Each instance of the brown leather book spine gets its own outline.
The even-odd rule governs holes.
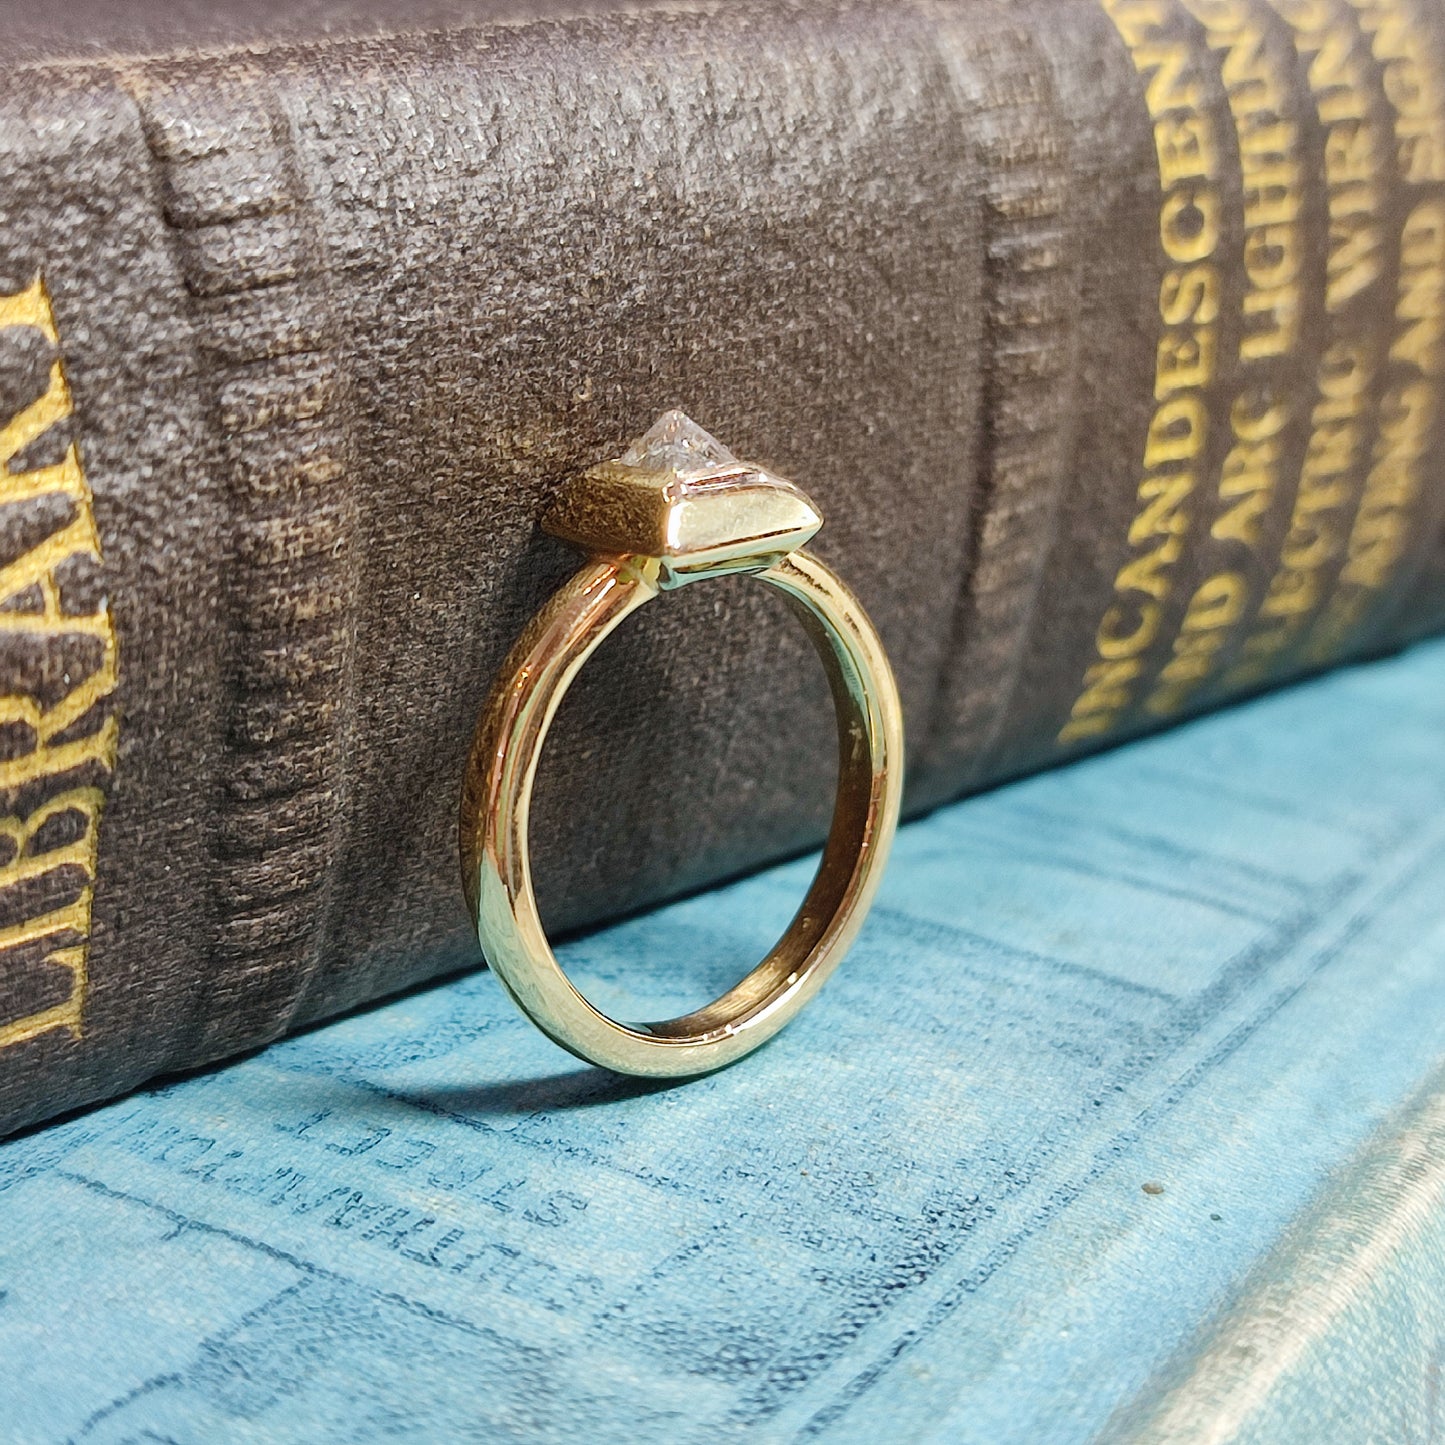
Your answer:
[[[921,3],[657,10],[347,35],[51,56],[31,44],[0,103],[0,955],[0,1132],[263,1042],[297,1026],[479,960],[456,883],[455,795],[478,706],[512,637],[576,560],[536,526],[560,483],[679,405],[738,451],[801,483],[829,518],[817,547],[857,590],[891,650],[904,698],[914,810],[1441,625],[1441,353],[1445,288],[1445,60],[1439,16],[1415,0],[1041,0],[1029,6]],[[831,796],[831,732],[823,680],[787,613],[744,580],[671,598],[610,645],[567,702],[548,751],[534,829],[543,910],[555,930],[587,924],[801,850],[822,837]]]

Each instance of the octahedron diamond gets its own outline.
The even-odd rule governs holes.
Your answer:
[[[682,410],[674,409],[664,413],[647,432],[632,442],[618,460],[621,465],[651,472],[669,472],[685,483],[690,478],[725,467],[737,466],[737,458],[713,436],[695,423]]]
[[[679,410],[668,411],[615,460],[597,465],[565,484],[543,521],[544,529],[595,554],[636,556],[658,560],[659,586],[668,587],[727,572],[763,570],[808,541],[823,524],[820,512],[797,486],[740,459]]]

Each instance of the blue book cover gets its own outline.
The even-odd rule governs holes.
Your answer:
[[[853,953],[817,1001],[768,1048],[724,1073],[667,1088],[621,1080],[570,1061],[517,1015],[483,972],[287,1040],[232,1066],[134,1096],[0,1145],[0,1438],[20,1442],[520,1441],[1431,1442],[1445,1433],[1445,645],[1326,678],[943,811],[902,831],[880,901]],[[655,1018],[720,991],[768,946],[800,896],[812,861],[804,860],[570,943],[563,962],[606,1010]]]

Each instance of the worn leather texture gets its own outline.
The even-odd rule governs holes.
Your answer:
[[[79,518],[95,531],[0,605],[6,731],[10,856],[0,905],[0,1129],[13,1128],[480,961],[456,880],[455,797],[476,713],[511,639],[577,560],[536,525],[559,484],[679,405],[737,452],[801,483],[829,519],[816,545],[868,607],[893,658],[904,702],[914,811],[1441,625],[1440,385],[1445,284],[1445,70],[1438,10],[1404,0],[1063,0],[969,3],[585,8],[527,18],[505,7],[315,7],[242,19],[206,7],[17,13],[16,64],[0,104],[0,293],[34,299],[0,317],[0,395],[10,416],[31,416],[62,365],[54,419],[10,458],[0,536],[10,566]],[[744,578],[670,595],[609,644],[569,697],[548,748],[533,831],[539,891],[549,926],[564,931],[706,885],[817,843],[830,810],[833,736],[822,675],[788,613]],[[115,685],[44,743],[43,718],[96,668],[110,636]],[[23,482],[73,443],[84,480],[61,495]],[[36,759],[105,731],[79,773]]]

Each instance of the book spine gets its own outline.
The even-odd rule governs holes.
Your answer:
[[[228,538],[218,602],[226,637],[221,679],[225,698],[211,832],[212,939],[207,966],[190,981],[197,1057],[220,1057],[278,1032],[317,966],[331,928],[330,905],[340,838],[343,761],[351,723],[360,536],[352,444],[317,223],[297,170],[289,116],[280,108],[265,71],[242,69],[203,83],[143,72],[131,85],[163,199],[162,212],[193,319],[196,351],[204,363],[203,396],[219,446],[214,460],[224,501],[213,523]]]
[[[4,765],[31,790],[7,792],[0,921],[0,1130],[207,1060],[478,959],[455,878],[455,789],[481,697],[520,625],[574,563],[535,526],[558,484],[680,404],[736,449],[803,484],[829,517],[818,546],[861,596],[891,649],[909,721],[910,806],[918,809],[1408,636],[1427,625],[1442,546],[1440,341],[1445,314],[1441,20],[1411,0],[1044,0],[1030,8],[920,4],[736,8],[25,69],[0,104],[0,407],[24,436],[0,473],[0,565],[20,568],[39,545],[51,568],[0,601],[0,665],[11,710]],[[597,659],[559,718],[532,824],[549,926],[588,924],[815,844],[826,831],[832,763],[825,691],[788,616],[743,581],[679,595]],[[100,751],[31,779],[45,727],[52,742]],[[85,899],[84,927],[35,934]],[[38,481],[75,440],[70,482]],[[45,402],[58,363],[66,402]]]
[[[0,1001],[0,1051],[22,1049],[33,1039],[53,1032],[81,1038],[101,824],[117,756],[119,725],[114,704],[118,664],[117,630],[105,596],[104,568],[91,491],[76,442],[66,429],[75,411],[50,297],[40,274],[0,299],[0,331],[22,330],[33,341],[27,353],[10,358],[16,371],[27,371],[37,394],[14,410],[0,429],[0,507],[9,543],[0,566],[0,804],[0,900]]]
[[[1091,579],[1080,591],[1103,599],[1093,612],[1074,594],[1045,587],[1017,691],[994,734],[1003,741],[975,764],[974,779],[991,781],[1159,726],[1231,698],[1389,644],[1440,551],[1440,404],[1442,261],[1436,230],[1445,126],[1438,13],[1402,0],[1378,6],[1343,0],[1108,1],[1103,7],[1139,76],[1151,141],[1157,227],[1146,263],[1158,280],[1153,367],[1143,388],[1133,485],[1103,487],[1095,466],[1076,467],[1076,495],[1066,496],[1047,577]],[[1073,674],[1067,699],[1048,696],[1049,679]],[[1107,361],[1085,355],[1086,376],[1109,377]],[[1099,390],[1084,408],[1110,405]],[[1109,507],[1108,524],[1087,520]]]

